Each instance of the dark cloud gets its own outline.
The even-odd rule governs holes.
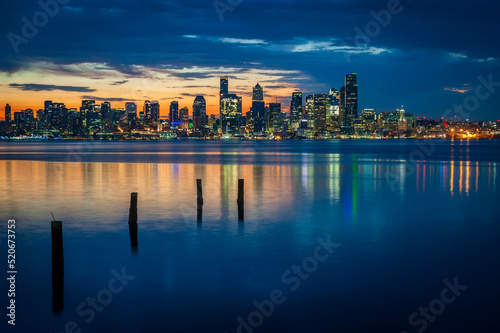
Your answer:
[[[123,81],[117,81],[110,84],[112,85],[121,85],[126,83],[130,80],[121,80]]]
[[[19,84],[13,83],[8,85],[11,87],[22,90],[29,91],[52,91],[57,90],[73,92],[93,92],[97,90],[88,87],[68,86],[49,85],[43,84],[36,84],[32,83],[26,84]]]
[[[118,98],[105,98],[89,95],[88,95],[81,96],[81,99],[88,100],[104,101],[115,102],[132,102],[137,101],[136,99]]]
[[[281,89],[288,88],[287,86],[281,85],[270,85],[266,86],[266,88],[271,89]]]
[[[169,74],[175,77],[180,78],[184,80],[188,80],[203,79],[207,78],[216,77],[219,75],[211,73],[191,72],[182,73],[174,72],[169,72]]]

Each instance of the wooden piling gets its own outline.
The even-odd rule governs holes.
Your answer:
[[[238,205],[238,217],[240,221],[244,220],[244,179],[239,179],[238,182],[238,197],[237,201]]]
[[[63,246],[63,242],[62,221],[52,221],[51,224],[52,252],[52,285],[53,297],[52,302],[53,308],[53,312],[60,312],[63,310],[64,288],[64,265]]]
[[[129,232],[130,236],[132,253],[136,254],[138,251],[138,225],[136,220],[135,222],[129,220]]]
[[[138,247],[138,227],[137,223],[138,219],[138,211],[137,206],[138,198],[138,194],[139,193],[135,192],[131,194],[131,200],[129,214],[129,231],[131,243],[131,248],[133,253],[137,253]]]
[[[202,220],[203,202],[202,182],[202,180],[201,179],[197,179],[197,220],[200,221]]]
[[[138,193],[136,192],[132,193],[131,194],[131,198],[129,214],[129,221],[133,221],[137,222],[138,210],[137,211]]]

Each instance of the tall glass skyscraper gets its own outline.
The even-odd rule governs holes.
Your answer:
[[[358,95],[357,74],[355,73],[345,73],[345,108],[346,116],[352,119],[358,117]]]
[[[173,125],[176,123],[178,124],[180,122],[179,115],[179,105],[177,101],[172,101],[170,105],[170,112],[169,116],[170,120],[170,124]]]
[[[151,118],[153,122],[158,122],[160,117],[160,105],[158,101],[157,100],[153,100],[151,103]]]
[[[11,120],[11,106],[8,104],[6,104],[5,109],[5,124],[8,125],[10,124]]]
[[[290,125],[292,130],[294,131],[298,129],[300,124],[300,122],[303,116],[303,96],[302,92],[294,92],[292,95],[292,99],[290,103]]]
[[[265,131],[266,127],[266,119],[265,104],[263,96],[263,88],[258,84],[253,88],[252,109],[253,131],[255,133],[260,133]]]
[[[331,99],[330,95],[324,94],[316,94],[313,96],[314,128],[315,132],[320,132],[326,130],[326,117],[329,112],[331,103]]]
[[[203,127],[204,126],[208,125],[208,118],[206,115],[206,101],[204,97],[200,95],[201,96],[196,96],[196,97],[193,104],[193,121],[194,127],[195,129],[199,129]]]
[[[259,102],[264,101],[263,94],[263,89],[258,82],[257,84],[253,89],[253,97],[252,102]]]
[[[220,77],[220,128],[223,133],[229,132],[234,133],[239,132],[240,120],[242,113],[242,98],[234,94],[228,94],[228,77]]]
[[[228,94],[229,93],[228,86],[228,77],[220,77],[220,95]]]
[[[137,104],[133,102],[126,102],[125,105],[125,111],[127,115],[131,114],[135,116],[136,118],[137,114]]]

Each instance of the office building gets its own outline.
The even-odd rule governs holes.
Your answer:
[[[170,105],[169,119],[172,126],[180,125],[179,110],[179,106],[178,101],[172,101]]]
[[[220,77],[220,95],[228,94],[229,93],[228,86],[228,77]]]
[[[188,107],[182,107],[179,112],[179,116],[182,128],[184,129],[188,129],[189,127],[189,111]]]
[[[158,101],[157,100],[153,100],[151,103],[151,120],[156,123],[157,122],[159,121],[160,117],[160,105]]]
[[[5,124],[8,125],[10,124],[12,119],[11,116],[11,106],[8,104],[6,104],[5,109]]]
[[[299,128],[301,119],[302,119],[303,109],[303,96],[302,92],[294,92],[292,95],[292,99],[290,103],[290,126],[292,131],[296,131]]]
[[[252,109],[252,113],[253,133],[261,133],[265,132],[266,128],[266,113],[265,104],[263,96],[263,89],[258,82],[257,85],[253,88]]]
[[[313,104],[314,124],[314,128],[313,126],[315,132],[322,132],[326,130],[326,120],[327,116],[330,112],[331,99],[330,95],[324,94],[314,94],[313,97]]]
[[[345,108],[346,116],[352,119],[358,117],[358,95],[357,74],[355,73],[346,73],[345,76],[345,104],[344,102]]]
[[[125,113],[127,116],[127,117],[131,114],[135,115],[134,116],[133,118],[136,118],[137,116],[137,104],[133,102],[126,102],[125,105]]]
[[[202,128],[203,127],[208,125],[208,118],[206,114],[206,101],[204,97],[202,96],[196,96],[196,97],[193,104],[193,120],[194,128],[198,130]]]

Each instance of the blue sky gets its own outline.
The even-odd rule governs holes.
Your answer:
[[[17,54],[12,42],[13,34],[23,37],[23,16],[32,23],[34,14],[42,9],[36,0],[2,2],[0,76],[0,103],[11,103],[14,109],[42,107],[44,98],[64,102],[70,107],[78,107],[80,98],[110,99],[115,107],[122,107],[125,101],[133,100],[140,104],[146,99],[159,100],[164,115],[171,100],[178,100],[181,105],[191,106],[195,96],[202,93],[206,96],[210,113],[217,113],[218,76],[230,76],[230,91],[243,95],[245,108],[249,107],[252,86],[259,82],[264,88],[268,103],[277,99],[287,106],[292,92],[298,89],[307,93],[327,93],[330,87],[342,87],[344,72],[358,72],[360,108],[375,108],[379,111],[390,111],[404,104],[406,110],[422,116],[437,117],[474,95],[480,76],[500,83],[500,48],[496,39],[500,31],[498,16],[500,5],[491,1],[451,1],[405,0],[398,3],[394,1],[290,0],[220,0],[215,7],[212,0],[159,1],[97,0],[59,0],[63,5],[39,27],[37,32],[17,45]],[[499,120],[500,86],[495,89],[470,115],[470,119]],[[388,7],[392,12],[389,17],[383,14],[377,22],[375,13],[390,13]]]

